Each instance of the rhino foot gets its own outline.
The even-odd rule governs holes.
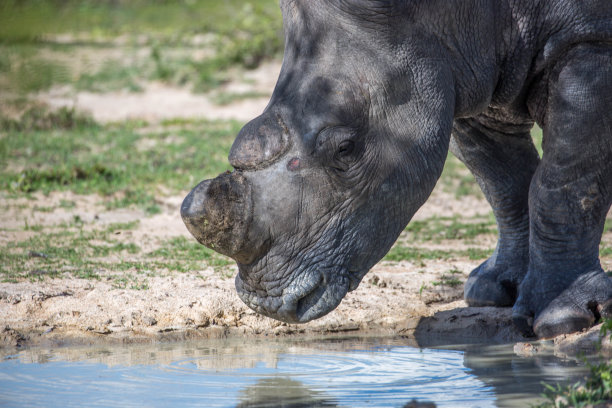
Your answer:
[[[517,296],[517,288],[524,275],[523,268],[505,265],[501,266],[495,264],[494,258],[490,258],[471,272],[466,282],[464,292],[464,299],[469,306],[478,307],[492,306],[503,307],[509,307],[513,305]]]
[[[540,338],[549,338],[586,329],[602,318],[612,317],[612,280],[601,269],[580,275],[563,290],[559,294],[550,290],[555,286],[544,285],[540,280],[539,285],[530,285],[529,275],[521,286],[520,294],[513,309],[513,320],[517,328],[527,335],[535,335]],[[535,291],[531,288],[543,288]]]

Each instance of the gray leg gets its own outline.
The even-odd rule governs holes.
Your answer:
[[[470,274],[465,286],[465,301],[472,306],[512,306],[516,300],[518,286],[527,272],[529,256],[529,228],[528,195],[530,182],[539,162],[539,156],[534,146],[529,132],[533,124],[532,120],[513,124],[496,120],[491,111],[474,119],[460,119],[455,121],[451,146],[452,151],[472,172],[493,209],[497,222],[499,234],[499,240],[494,254]]]
[[[513,310],[514,322],[526,333],[532,328],[536,335],[546,338],[583,329],[593,324],[599,316],[612,316],[612,281],[602,270],[599,260],[599,245],[607,212],[612,201],[612,46],[588,44],[575,47],[558,63],[556,71],[551,73],[544,130],[544,155],[532,182],[529,199],[530,224],[529,269],[519,289],[519,295]]]

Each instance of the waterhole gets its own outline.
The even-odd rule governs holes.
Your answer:
[[[52,349],[32,348],[4,355],[0,363],[0,406],[15,407],[292,407],[403,407],[410,403],[415,407],[525,407],[537,402],[543,390],[542,381],[553,384],[573,382],[582,377],[586,370],[580,360],[558,358],[545,352],[527,358],[514,354],[513,345],[475,345],[438,348],[419,348],[402,339],[347,339],[286,341],[264,340],[233,340],[130,346],[65,347]]]

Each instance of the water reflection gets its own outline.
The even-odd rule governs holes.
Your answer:
[[[495,407],[529,406],[542,391],[541,381],[554,382],[574,381],[585,371],[576,361],[560,359],[548,352],[532,357],[520,357],[513,352],[512,345],[449,347],[442,349],[413,347],[406,339],[372,339],[354,338],[312,341],[213,341],[142,346],[30,349],[5,357],[0,364],[0,406],[81,406],[86,401],[88,406],[198,406],[241,407],[344,407],[362,406],[417,407]]]
[[[313,391],[300,382],[287,378],[265,378],[260,380],[255,384],[240,392],[239,398],[242,402],[235,407],[240,408],[268,408],[281,407],[288,408],[329,407],[338,407],[338,403],[335,400],[321,392]]]
[[[553,354],[552,350],[545,350],[541,353],[529,357],[517,355],[512,348],[506,345],[484,346],[469,346],[464,348],[464,365],[472,370],[473,374],[486,384],[492,387],[498,396],[497,407],[524,407],[532,405],[533,398],[543,392],[542,380],[552,384],[577,381],[583,377],[585,372],[584,365],[580,360],[558,357]]]

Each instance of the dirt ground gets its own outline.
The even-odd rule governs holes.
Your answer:
[[[463,286],[434,285],[444,271],[456,270],[462,282],[479,261],[461,260],[428,260],[421,262],[379,263],[366,276],[357,290],[349,293],[337,309],[321,319],[302,325],[285,324],[256,314],[242,303],[235,292],[233,278],[221,275],[210,267],[193,274],[175,273],[149,278],[147,290],[118,288],[109,280],[66,278],[0,284],[0,347],[33,345],[86,344],[102,342],[147,342],[232,336],[303,336],[376,334],[414,337],[421,345],[483,341],[520,342],[528,341],[511,326],[510,309],[488,308],[469,308],[462,299]],[[9,209],[0,215],[0,224],[5,228],[0,234],[0,245],[38,233],[21,229],[25,213],[32,225],[57,225],[78,215],[84,223],[98,225],[139,220],[138,227],[125,233],[145,250],[156,242],[174,237],[191,237],[180,219],[179,208],[183,195],[161,197],[161,213],[148,217],[140,211],[131,209],[107,210],[97,197],[55,192],[48,195],[35,195],[33,200],[20,200],[0,196]],[[152,83],[143,93],[73,94],[59,87],[39,97],[52,107],[72,106],[90,113],[100,122],[133,119],[158,120],[162,118],[197,117],[246,120],[260,114],[267,102],[267,98],[248,99],[225,106],[216,106],[204,96],[194,96],[185,90]],[[434,215],[451,216],[458,214],[466,217],[488,214],[491,210],[484,200],[471,196],[458,198],[438,187],[414,219],[427,219]],[[271,92],[279,67],[279,63],[270,63],[249,74],[249,81],[225,85],[230,92]],[[587,332],[555,339],[554,344],[560,353],[573,353],[595,348],[598,331],[596,327]],[[55,208],[50,212],[33,212],[32,207],[43,204]],[[76,206],[67,209],[57,205],[63,200],[73,201]],[[493,247],[495,242],[481,242],[484,247]],[[526,346],[520,352],[529,353],[532,349]],[[253,84],[245,89],[245,83]]]
[[[311,334],[362,331],[380,331],[385,334],[412,334],[423,318],[434,316],[436,312],[466,307],[462,300],[462,287],[438,286],[424,291],[419,290],[438,279],[441,272],[452,266],[466,275],[477,263],[471,262],[428,261],[425,267],[408,262],[379,264],[369,273],[356,291],[349,293],[338,309],[322,319],[303,325],[288,325],[258,315],[245,306],[236,295],[233,278],[221,276],[211,268],[198,271],[197,275],[173,274],[149,278],[148,290],[116,289],[110,281],[72,278],[48,279],[41,282],[0,283],[0,313],[5,327],[1,337],[3,344],[18,344],[61,341],[64,337],[80,341],[144,341],[195,336],[216,337],[230,334],[265,335]],[[71,209],[55,208],[54,212],[30,213],[29,222],[34,225],[56,225],[69,220],[76,214],[86,223],[103,224],[139,220],[138,228],[127,232],[129,240],[138,242],[146,252],[154,243],[182,235],[192,240],[181,219],[178,209],[183,196],[172,196],[164,199],[161,213],[148,218],[138,210],[106,210],[94,196],[77,196],[71,193],[53,193],[48,196],[38,195],[37,200],[18,203],[0,217],[1,224],[14,231],[0,234],[0,243],[22,239],[37,232],[21,230],[23,215],[38,202],[51,206],[65,199],[78,203]],[[445,208],[451,213],[487,210],[486,203],[453,200],[438,192],[415,218],[427,218]]]
[[[56,87],[39,95],[40,100],[53,108],[68,107],[75,107],[79,110],[90,113],[98,122],[115,122],[136,119],[156,122],[163,119],[190,118],[251,120],[263,111],[269,99],[280,71],[280,64],[276,62],[267,62],[256,69],[241,73],[239,79],[226,83],[216,90],[216,94],[224,93],[239,94],[251,93],[255,95],[261,94],[261,97],[247,98],[225,105],[220,105],[211,100],[211,95],[191,93],[188,87],[181,88],[160,83],[149,83],[142,92],[116,91],[103,93],[83,92],[74,92],[70,86]]]

